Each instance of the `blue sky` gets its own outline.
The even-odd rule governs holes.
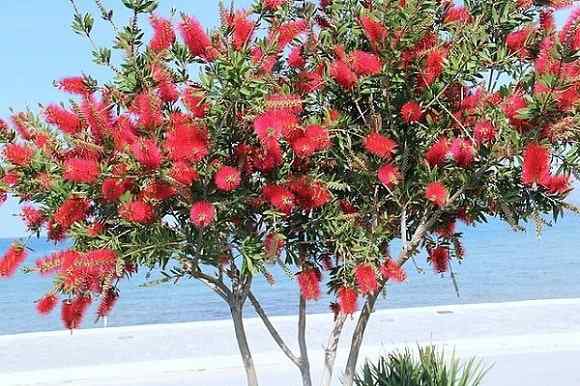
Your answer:
[[[66,97],[52,86],[52,82],[57,79],[82,73],[90,74],[97,79],[107,79],[109,74],[107,70],[92,63],[88,42],[70,30],[72,11],[68,0],[32,1],[4,1],[1,6],[0,19],[0,83],[2,91],[0,95],[0,117],[7,118],[10,114],[10,107],[19,112],[28,108],[36,110],[39,103],[44,104],[61,100]],[[162,15],[169,15],[171,7],[195,16],[207,27],[217,24],[217,0],[161,0],[158,12]],[[18,212],[16,203],[11,201],[0,207],[0,237],[20,236],[25,232],[19,218],[13,215]],[[95,35],[106,37],[96,44],[109,45],[107,39],[111,37],[108,25],[98,17],[98,13],[92,0],[77,0],[83,11],[91,11],[96,18]],[[120,0],[103,0],[106,6],[114,8],[114,17],[118,24],[123,24],[130,16],[120,4]],[[251,6],[252,0],[236,0],[235,5],[242,8]]]

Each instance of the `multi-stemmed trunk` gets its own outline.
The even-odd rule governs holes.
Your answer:
[[[281,350],[286,356],[300,371],[302,380],[303,386],[312,386],[311,372],[306,337],[306,300],[300,295],[298,329],[298,343],[300,355],[296,356],[284,341],[255,296],[250,290],[248,297],[258,315],[261,319],[270,334]]]
[[[360,352],[364,338],[364,334],[377,299],[377,294],[368,297],[367,301],[361,312],[353,334],[350,351],[345,370],[343,381],[343,386],[353,386],[355,375]]]
[[[255,366],[248,342],[243,319],[243,301],[240,305],[233,302],[230,307],[236,338],[242,359],[246,375],[248,386],[258,386],[258,381]]]
[[[341,314],[336,316],[334,323],[334,326],[331,332],[325,351],[324,363],[321,386],[331,386],[336,358],[337,353],[338,345],[344,325],[347,319],[346,315]]]

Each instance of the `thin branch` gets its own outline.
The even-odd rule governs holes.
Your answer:
[[[250,301],[256,312],[261,319],[264,324],[272,337],[286,356],[297,366],[300,367],[300,359],[293,354],[269,319],[268,316],[252,292],[253,291],[248,291],[248,297]]]
[[[111,10],[107,11],[106,6],[105,8],[101,0],[94,0],[94,1],[102,15],[103,19],[108,21],[111,25],[115,34],[118,34],[118,29],[112,18],[109,13],[113,11]]]

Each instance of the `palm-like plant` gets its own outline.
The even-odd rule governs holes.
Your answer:
[[[355,380],[356,386],[479,386],[489,369],[479,361],[473,358],[464,363],[458,359],[454,352],[450,357],[444,351],[432,346],[418,347],[418,355],[414,355],[409,349],[392,353],[382,357],[375,363],[367,362]]]

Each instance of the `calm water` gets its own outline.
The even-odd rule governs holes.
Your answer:
[[[455,267],[462,297],[457,298],[451,280],[447,277],[433,274],[421,256],[417,261],[425,269],[425,273],[420,273],[408,266],[409,278],[407,282],[390,288],[386,299],[382,299],[377,306],[381,308],[394,308],[445,304],[495,302],[530,299],[580,297],[580,216],[570,216],[554,227],[546,230],[541,239],[537,239],[532,227],[525,233],[514,233],[503,224],[493,223],[482,225],[476,232],[472,229],[465,229],[466,260],[462,265]],[[221,299],[197,282],[183,281],[176,285],[167,285],[151,288],[140,287],[146,280],[142,274],[132,280],[122,283],[120,300],[109,319],[109,326],[116,326],[224,319],[229,317],[228,309]],[[0,281],[0,334],[9,334],[62,329],[58,311],[47,317],[40,317],[35,312],[33,302],[49,289],[51,282],[38,276],[19,273],[16,277],[8,281]],[[267,311],[273,315],[293,314],[297,306],[297,295],[296,284],[279,270],[273,270],[278,283],[272,287],[262,279],[257,280],[256,291],[260,296]],[[55,249],[54,245],[36,241],[29,245],[35,250],[31,257],[31,262]],[[309,313],[327,312],[330,299],[325,298],[309,305]],[[93,312],[87,316],[83,328],[103,327],[101,323],[94,324]],[[2,252],[9,244],[11,240],[0,240]],[[252,311],[248,310],[247,315],[252,316]]]

